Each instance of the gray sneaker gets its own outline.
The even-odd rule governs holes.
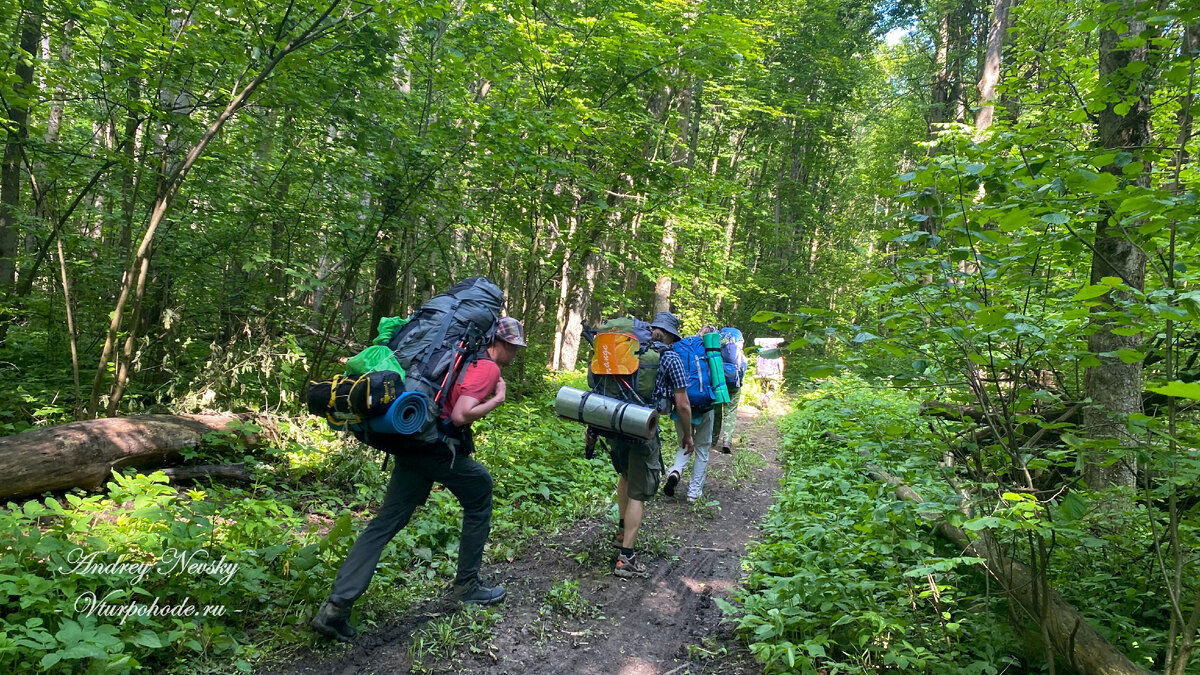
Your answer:
[[[500,585],[490,587],[486,585],[477,578],[465,584],[455,584],[455,593],[460,602],[464,604],[491,605],[502,601],[506,596],[506,590]]]
[[[310,623],[312,628],[323,635],[341,642],[349,642],[356,636],[357,631],[349,622],[352,607],[342,607],[326,600]]]
[[[619,553],[613,572],[614,576],[625,578],[631,578],[636,576],[643,577],[648,576],[647,567],[637,558],[636,554],[628,557]]]

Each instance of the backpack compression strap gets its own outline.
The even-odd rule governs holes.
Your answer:
[[[621,402],[610,416],[610,424],[611,430],[618,433],[622,432],[622,425],[627,411],[630,404]],[[583,414],[587,399],[592,396],[595,392],[584,392],[580,398],[577,413],[577,419],[581,421],[585,418]]]

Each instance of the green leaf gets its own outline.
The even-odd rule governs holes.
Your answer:
[[[1100,173],[1095,179],[1088,182],[1087,187],[1088,191],[1097,194],[1105,194],[1114,191],[1119,185],[1116,177],[1108,173]]]
[[[968,163],[964,168],[964,172],[970,175],[977,175],[987,168],[987,164],[977,163]]]
[[[1067,521],[1072,521],[1077,520],[1086,514],[1088,509],[1087,503],[1079,497],[1074,492],[1069,492],[1063,499],[1061,510],[1064,517]]]
[[[1158,387],[1148,387],[1150,391],[1173,397],[1200,400],[1200,383],[1193,382],[1171,381],[1167,385]]]
[[[1069,219],[1066,215],[1056,212],[1041,214],[1040,219],[1045,222],[1051,224],[1065,224],[1069,222]]]
[[[148,629],[144,629],[134,636],[128,639],[128,641],[138,645],[152,649],[162,648],[163,644],[158,634],[152,630]]]
[[[1127,364],[1131,364],[1140,362],[1145,358],[1144,354],[1138,351],[1130,349],[1120,349],[1115,352],[1118,358],[1123,362]]]
[[[1109,286],[1100,284],[1093,285],[1089,284],[1080,289],[1073,297],[1072,300],[1079,301],[1093,299],[1105,295],[1113,289]]]

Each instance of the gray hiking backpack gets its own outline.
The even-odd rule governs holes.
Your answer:
[[[450,390],[463,376],[468,366],[479,357],[483,348],[493,341],[505,297],[501,289],[487,278],[480,276],[461,281],[442,294],[435,296],[419,308],[393,336],[388,345],[405,372],[405,391],[424,393],[429,399],[428,418],[421,432],[414,435],[418,440],[429,441],[440,440],[437,421]]]

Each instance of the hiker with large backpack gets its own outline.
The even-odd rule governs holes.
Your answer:
[[[687,490],[687,503],[694,503],[702,496],[706,475],[710,448],[712,444],[715,413],[714,409],[713,386],[707,349],[704,344],[702,336],[707,333],[717,331],[712,326],[705,326],[698,336],[677,339],[672,345],[672,352],[679,356],[679,361],[684,370],[685,396],[689,403],[686,417],[677,410],[674,416],[676,429],[680,444],[668,473],[663,489],[665,495],[672,497],[690,460],[693,464]]]
[[[744,352],[744,338],[740,330],[731,326],[725,326],[720,329],[720,349],[730,401],[724,404],[714,420],[713,437],[714,444],[719,443],[720,453],[731,454],[733,437],[736,427],[738,407],[740,403],[741,391],[748,365]]]
[[[643,409],[651,408],[664,413],[674,404],[679,414],[690,420],[683,367],[678,356],[670,351],[669,345],[679,339],[679,320],[670,313],[661,312],[651,324],[631,318],[611,319],[587,334],[597,350],[589,367],[589,383],[594,394]],[[619,551],[612,574],[624,578],[647,575],[647,569],[634,550],[644,511],[644,502],[654,496],[661,484],[663,465],[657,423],[649,439],[616,431],[618,424],[601,429],[588,427],[586,457],[591,458],[598,436],[607,437],[612,465],[619,476],[617,487],[618,529],[614,542]],[[691,447],[690,436],[683,441]]]
[[[406,435],[372,432],[355,432],[361,440],[394,456],[394,465],[381,508],[355,542],[337,574],[331,594],[310,624],[319,633],[346,643],[357,633],[349,621],[353,603],[366,591],[385,545],[408,523],[415,509],[427,501],[434,483],[440,483],[456,497],[464,510],[454,593],[465,604],[491,604],[503,600],[506,591],[501,586],[488,586],[479,576],[485,544],[490,533],[493,480],[487,468],[470,456],[474,448],[470,426],[506,401],[506,386],[499,369],[512,363],[526,344],[522,324],[512,317],[498,318],[504,295],[484,277],[464,281],[418,310],[389,343],[406,373],[405,389],[433,394],[435,420],[417,434]]]

